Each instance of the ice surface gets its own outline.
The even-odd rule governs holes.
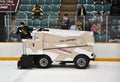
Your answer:
[[[51,68],[45,69],[37,69],[39,68],[27,69],[21,70],[17,69],[17,64],[16,66],[17,62],[15,61],[0,61],[0,82],[120,82],[120,62],[91,62],[89,67],[86,69],[79,69],[73,68],[75,67],[71,64],[64,66],[58,65],[55,63]]]

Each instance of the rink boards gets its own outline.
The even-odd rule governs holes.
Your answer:
[[[96,56],[95,60],[98,61],[120,61],[120,43],[95,43],[94,50],[94,52]],[[0,60],[19,60],[19,58],[23,53],[22,47],[22,43],[14,43],[6,42],[8,43],[4,42],[6,43],[2,42],[4,43],[0,43]]]

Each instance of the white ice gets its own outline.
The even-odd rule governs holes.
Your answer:
[[[74,68],[74,66],[70,64],[65,66],[56,65],[54,64],[51,68],[45,69],[40,69],[36,68],[30,69],[25,69],[23,70],[17,69],[17,62],[15,61],[0,61],[0,82],[120,82],[120,62],[91,62],[89,67],[86,69],[78,69]]]

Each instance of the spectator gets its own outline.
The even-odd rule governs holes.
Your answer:
[[[107,11],[103,11],[103,22],[101,30],[101,35],[105,35],[106,33],[106,23],[107,25],[106,17],[108,16],[106,12]],[[107,18],[107,20],[108,20],[108,19]]]
[[[112,5],[110,9],[110,15],[113,16],[120,16],[120,8],[118,6]]]
[[[107,12],[105,11],[103,11],[103,17],[106,17],[107,16]]]
[[[101,4],[103,2],[100,0],[94,0],[95,2],[93,3],[97,4]]]
[[[71,22],[70,30],[74,30],[78,31],[79,30],[74,21]]]
[[[76,27],[77,25],[78,29],[82,31],[83,29],[83,24],[81,20],[77,20],[76,23]]]
[[[11,28],[11,29],[8,39],[9,42],[20,42],[21,40],[20,35],[16,34],[16,29],[15,28]]]
[[[20,23],[20,28],[19,26],[16,33],[20,35],[21,37],[21,39],[31,39],[32,38],[31,33],[30,33],[33,29],[26,26],[25,26],[23,22]]]
[[[96,34],[100,34],[101,26],[99,23],[95,22],[94,22],[91,28],[91,32],[92,31]]]
[[[42,7],[40,7],[37,3],[34,8],[32,10],[32,19],[37,19],[37,18],[41,20],[42,18],[43,20],[43,11]]]
[[[90,22],[87,18],[85,21],[85,31],[90,31],[91,29],[90,30],[91,24]]]
[[[94,22],[99,22],[97,23],[102,24],[103,20],[103,18],[100,13],[101,12],[97,12],[95,16],[93,18]]]
[[[120,5],[120,0],[112,0],[112,4],[113,6],[117,6],[120,7],[119,3]]]
[[[111,2],[111,0],[102,0],[102,4],[110,4]]]
[[[78,10],[77,16],[79,17],[80,16],[86,16],[87,15],[85,7],[82,5],[81,5]]]
[[[64,14],[63,18],[62,19],[62,27],[60,28],[68,30],[70,28],[70,24],[69,15],[68,14]]]
[[[103,25],[106,25],[106,19],[107,15],[106,11],[103,11]]]
[[[110,4],[111,2],[111,0],[94,0],[95,2],[95,4]]]

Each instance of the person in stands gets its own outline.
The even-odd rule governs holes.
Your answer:
[[[10,33],[8,38],[8,42],[20,42],[21,40],[21,39],[20,35],[16,33],[16,29],[15,28],[11,28]]]
[[[110,10],[110,15],[113,16],[120,16],[120,7],[119,7],[115,5],[111,5]]]
[[[114,41],[115,41],[119,40],[120,42],[120,32],[118,28],[119,27],[114,27],[111,31],[109,35],[110,35],[110,39]]]
[[[110,4],[111,2],[111,0],[94,0],[94,3],[97,4]]]
[[[16,33],[20,35],[21,37],[21,39],[31,39],[32,37],[30,32],[34,31],[33,30],[33,28],[29,28],[29,27],[24,25],[24,22],[22,22],[18,25],[20,25],[20,28],[19,26]]]
[[[111,4],[111,1],[113,0],[102,0],[102,4]]]
[[[82,16],[86,16],[87,15],[86,10],[84,6],[85,5],[81,5],[78,10],[77,15],[78,17]]]
[[[103,2],[100,0],[94,0],[95,2],[93,3],[97,4],[101,4]]]
[[[34,8],[32,10],[32,19],[38,19],[42,20],[43,18],[43,8],[37,4],[36,4]]]
[[[98,23],[101,24],[103,23],[103,18],[100,12],[98,11],[94,17],[93,16],[93,21]]]
[[[74,30],[79,31],[79,29],[73,20],[71,23],[70,30]]]
[[[106,21],[107,23],[106,19],[108,15],[106,11],[103,11],[103,25],[106,25]]]
[[[62,16],[62,23],[61,26],[62,24],[61,28],[64,29],[68,30],[70,27],[70,25],[69,14],[65,13],[67,14],[64,14],[63,18]]]
[[[83,28],[83,24],[81,20],[77,20],[76,23],[76,25],[80,31],[85,30]]]
[[[92,26],[91,29],[91,31],[95,34],[100,34],[101,29],[101,25],[96,21],[95,21]]]

